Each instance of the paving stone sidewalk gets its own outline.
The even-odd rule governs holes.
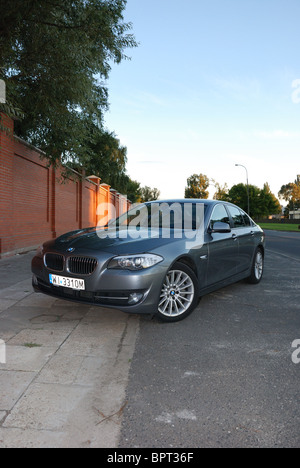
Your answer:
[[[30,264],[33,252],[26,254],[0,260],[0,338],[5,348],[5,363],[0,364],[0,448],[23,447],[117,447],[123,410],[126,406],[125,395],[130,364],[134,349],[139,326],[139,317],[124,314],[115,310],[105,309],[68,302],[33,293],[31,282]]]

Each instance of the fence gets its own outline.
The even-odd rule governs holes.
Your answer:
[[[263,223],[278,224],[278,223],[285,224],[300,224],[300,219],[292,219],[284,218],[280,219],[274,218],[275,219],[262,218],[256,219],[255,217],[255,222],[259,223]]]
[[[56,168],[48,165],[47,159],[42,159],[40,151],[18,138],[13,138],[6,133],[0,130],[0,258],[33,249],[45,241],[56,237],[68,231],[94,226],[101,221],[103,214],[97,213],[97,208],[100,203],[107,203],[114,206],[116,215],[121,214],[129,209],[130,203],[126,197],[120,194],[95,176],[86,177],[73,171],[72,176],[61,183],[61,176],[63,168]],[[5,126],[13,132],[14,124],[12,120],[3,115]],[[110,212],[107,217],[113,217]]]

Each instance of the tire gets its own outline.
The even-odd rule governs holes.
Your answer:
[[[251,273],[249,277],[247,279],[249,283],[254,284],[258,284],[261,280],[263,275],[264,267],[264,257],[263,252],[261,248],[257,248],[255,252],[255,253],[251,269]]]
[[[197,305],[199,300],[198,291],[198,281],[194,272],[187,266],[181,263],[177,262],[169,269],[162,286],[157,309],[157,316],[161,321],[168,322],[176,322],[185,319],[194,309]]]

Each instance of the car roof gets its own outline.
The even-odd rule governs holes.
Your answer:
[[[149,203],[203,203],[209,205],[215,204],[219,200],[200,199],[196,199],[188,198],[189,199],[183,198],[185,199],[168,199],[156,200]]]
[[[221,200],[203,199],[191,198],[187,198],[189,199],[183,198],[185,199],[167,199],[157,200],[145,202],[146,203],[169,203],[167,204],[174,203],[202,203],[208,206],[212,206],[221,203],[227,205],[235,206],[239,208],[238,206],[233,203]]]

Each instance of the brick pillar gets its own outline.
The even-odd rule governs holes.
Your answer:
[[[117,191],[115,189],[111,188],[110,191],[110,195],[111,195],[110,199],[110,203],[114,206],[114,215],[111,217],[115,218],[117,217],[116,202],[116,195]]]
[[[100,202],[100,191],[99,187],[100,187],[101,178],[97,176],[93,175],[86,177],[87,180],[89,180],[95,184],[95,204],[93,208],[94,218],[94,224],[96,227],[98,220],[97,209],[98,205]]]
[[[103,183],[100,186],[100,198],[99,203],[104,205],[105,209],[104,210],[102,205],[102,209],[105,213],[106,210],[106,215],[104,212],[101,216],[99,211],[98,209],[97,223],[101,223],[101,218],[105,219],[106,216],[108,216],[107,222],[111,217],[109,204],[110,202],[110,185]]]

